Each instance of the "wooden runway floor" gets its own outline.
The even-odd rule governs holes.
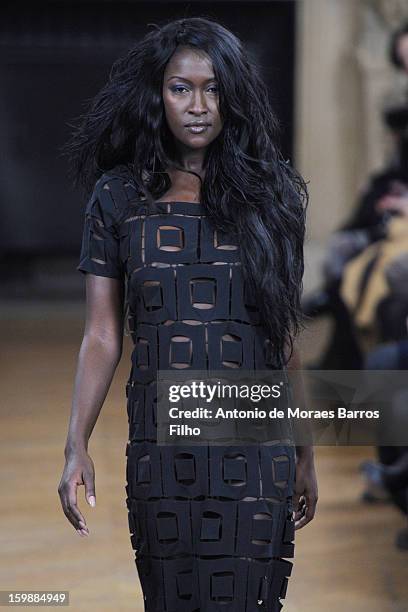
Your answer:
[[[144,610],[129,538],[125,500],[125,453],[127,437],[127,424],[124,388],[129,370],[130,343],[127,337],[123,357],[88,448],[95,464],[97,505],[95,510],[87,505],[80,487],[79,504],[86,517],[90,532],[90,538],[81,538],[67,521],[61,509],[57,489],[64,463],[63,451],[69,416],[73,380],[83,325],[83,305],[60,306],[39,304],[2,310],[0,475],[1,479],[0,590],[68,590],[70,594],[70,610],[76,612]],[[360,461],[373,455],[373,449],[366,447],[338,448],[320,447],[316,451],[320,496],[316,518],[312,523],[296,533],[296,557],[283,612],[408,612],[408,553],[398,552],[393,545],[396,531],[406,525],[406,521],[394,507],[387,505],[366,506],[360,500],[362,485],[357,471]]]

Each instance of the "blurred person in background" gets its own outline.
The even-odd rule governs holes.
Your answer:
[[[388,294],[377,306],[377,318],[380,331],[381,343],[366,355],[365,368],[369,370],[381,369],[388,370],[408,370],[408,249],[394,259],[393,263],[385,269],[385,280],[388,284]],[[368,460],[361,464],[360,469],[365,479],[367,489],[363,492],[363,501],[374,502],[388,497],[406,516],[408,512],[408,448],[399,446],[378,446],[377,451],[377,461]],[[376,205],[379,212],[390,212],[404,220],[400,226],[400,236],[406,244],[408,236],[408,186],[400,185],[396,192],[383,196]],[[393,406],[399,406],[406,413],[408,409],[408,391],[397,392],[393,400]],[[396,538],[396,546],[402,550],[408,550],[408,527],[399,531]],[[395,219],[391,222],[394,224],[399,222]]]
[[[408,74],[408,22],[405,22],[392,34],[389,49],[389,57],[391,62],[397,69],[402,70]]]
[[[404,322],[407,311],[401,283],[393,282],[398,271],[403,274],[405,249],[404,236],[396,230],[397,223],[391,223],[392,216],[404,216],[398,198],[403,198],[408,187],[408,114],[405,108],[385,112],[383,118],[393,136],[396,151],[386,169],[373,175],[361,195],[356,209],[346,223],[329,238],[322,269],[322,288],[305,296],[302,303],[304,313],[308,318],[330,313],[334,320],[334,329],[326,349],[319,362],[310,366],[318,369],[360,369],[363,364],[367,329],[372,335],[370,342],[399,338],[405,331]],[[395,261],[389,261],[389,301],[386,309],[383,304],[378,320],[376,311],[361,334],[357,311],[363,300],[370,297],[366,290],[368,283],[374,283],[376,278],[373,274],[374,256],[354,284],[345,279],[346,271],[350,270],[351,263],[364,253],[368,259],[371,251],[375,252],[393,240],[393,252],[397,251]],[[389,316],[391,302],[395,310],[400,309],[399,317]],[[391,236],[392,231],[398,234],[398,238]],[[384,291],[380,298],[386,298]]]
[[[362,495],[362,500],[368,503],[374,503],[392,501],[406,517],[408,513],[408,448],[404,446],[378,446],[377,451],[377,460],[366,460],[359,466],[365,482],[365,489]],[[400,341],[381,344],[366,355],[365,362],[365,369],[370,370],[408,370],[408,334],[406,338]],[[393,395],[391,413],[401,422],[405,422],[408,411],[408,389],[397,390]],[[396,538],[396,546],[402,550],[408,550],[408,526],[398,532]],[[408,333],[408,318],[406,318],[406,328]]]
[[[349,220],[330,240],[323,268],[324,287],[321,292],[309,297],[303,304],[308,315],[332,311],[336,319],[335,334],[322,362],[325,367],[360,367],[370,370],[408,370],[408,157],[408,96],[405,104],[385,109],[383,118],[392,135],[394,148],[387,168],[371,178],[357,208]],[[408,512],[408,448],[399,446],[378,446],[376,460],[363,462],[360,467],[366,486],[362,499],[367,502],[391,501],[406,516]],[[408,74],[408,22],[392,34],[390,46],[390,58],[393,65]],[[395,392],[392,401],[392,409],[407,412],[408,390]],[[397,533],[396,546],[402,550],[408,550],[408,527]]]
[[[361,346],[366,346],[370,349],[379,343],[400,340],[406,337],[406,319],[408,314],[408,182],[393,178],[389,184],[387,192],[376,201],[375,212],[383,217],[383,236],[371,242],[345,264],[340,282],[339,293],[350,314],[354,326],[357,331]]]
[[[400,142],[399,169],[395,168],[375,177],[354,216],[341,232],[334,236],[325,267],[327,287],[338,316],[336,331],[331,347],[332,355],[336,356],[340,346],[345,347],[345,341],[341,334],[348,333],[348,349],[352,350],[351,341],[355,341],[355,350],[350,360],[343,354],[345,367],[358,357],[357,367],[373,370],[377,369],[392,370],[408,369],[408,338],[407,327],[408,305],[408,180],[406,176],[406,136]],[[399,446],[379,446],[377,450],[377,461],[364,461],[360,467],[366,487],[361,499],[367,502],[390,500],[406,515],[408,510],[408,448]],[[404,390],[392,396],[392,405],[408,412],[408,391]],[[396,545],[401,550],[408,550],[408,527],[397,534]]]
[[[387,294],[376,301],[371,297],[370,321],[367,320],[368,310],[359,317],[356,311],[361,308],[361,302],[369,300],[371,296],[366,290],[367,284],[376,280],[373,276],[374,258],[366,268],[359,286],[352,288],[348,306],[349,283],[343,279],[347,264],[376,242],[390,238],[394,224],[388,225],[388,221],[395,215],[404,215],[404,198],[408,183],[408,98],[403,105],[384,109],[383,120],[392,137],[393,149],[387,167],[370,178],[366,188],[360,196],[355,210],[348,221],[339,228],[329,239],[322,267],[322,288],[302,298],[303,311],[306,317],[314,317],[330,313],[334,320],[334,328],[328,344],[320,360],[309,367],[320,369],[343,369],[364,367],[364,354],[377,343],[403,339],[405,335],[405,319],[408,312],[406,301],[406,279],[408,260],[402,234],[399,237],[399,246],[393,248],[400,250],[388,267],[381,282],[383,291],[386,285]],[[408,21],[392,34],[389,47],[389,58],[392,65],[408,74]],[[366,327],[362,337],[361,332],[362,327]]]

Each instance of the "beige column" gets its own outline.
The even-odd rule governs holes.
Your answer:
[[[297,6],[297,52],[295,101],[296,111],[296,123],[295,164],[309,183],[310,203],[308,215],[308,239],[323,244],[332,230],[345,218],[355,202],[356,189],[363,169],[362,152],[364,147],[363,126],[360,117],[361,100],[359,67],[356,59],[355,46],[358,24],[359,0],[301,0]]]

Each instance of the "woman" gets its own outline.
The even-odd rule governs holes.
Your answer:
[[[303,257],[305,185],[300,177],[281,158],[274,143],[276,123],[268,102],[267,91],[237,38],[219,24],[199,17],[170,23],[150,33],[113,67],[108,83],[97,96],[69,145],[78,177],[94,190],[87,207],[79,271],[86,273],[87,321],[79,358],[71,420],[66,445],[66,464],[59,491],[63,508],[68,519],[83,536],[90,533],[76,503],[76,487],[84,483],[88,502],[95,503],[94,466],[87,452],[88,441],[121,355],[124,301],[129,308],[129,323],[134,345],[131,372],[127,386],[129,429],[127,452],[127,502],[131,539],[147,611],[280,610],[292,564],[281,557],[293,557],[293,531],[312,520],[318,495],[311,448],[273,445],[231,446],[157,446],[155,415],[156,370],[205,369],[276,369],[296,365],[292,339],[298,329]]]

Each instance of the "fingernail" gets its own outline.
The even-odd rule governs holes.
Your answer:
[[[95,507],[96,503],[95,497],[94,496],[90,496],[89,498],[89,502],[92,507]]]
[[[88,536],[89,534],[86,530],[82,529],[81,532],[83,535]]]

